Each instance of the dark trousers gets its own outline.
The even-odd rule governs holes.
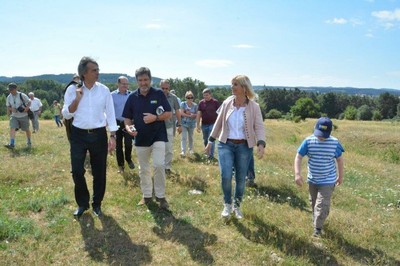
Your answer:
[[[128,162],[132,162],[132,155],[131,157],[132,149],[133,144],[132,146],[133,137],[127,133],[125,131],[125,125],[123,121],[118,121],[117,119],[117,125],[119,125],[119,129],[116,132],[116,155],[118,166],[124,166],[124,160]],[[125,150],[124,152],[124,148],[125,146]]]
[[[104,196],[106,187],[106,172],[108,148],[106,128],[99,128],[93,132],[89,132],[72,126],[70,145],[70,151],[72,171],[72,175],[75,186],[75,199],[79,207],[89,207],[90,196],[85,177],[85,171],[84,164],[87,151],[89,151],[90,156],[90,160],[93,178],[93,188],[92,207],[95,208],[100,206]]]

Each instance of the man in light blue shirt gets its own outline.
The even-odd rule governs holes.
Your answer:
[[[119,128],[116,132],[116,156],[119,169],[119,173],[124,173],[124,161],[127,162],[130,169],[134,169],[135,167],[131,157],[133,137],[126,133],[125,130],[124,117],[122,117],[122,114],[124,107],[129,95],[131,92],[128,90],[129,84],[128,78],[124,76],[120,76],[118,79],[118,88],[111,93],[113,100],[116,119],[116,122]],[[125,152],[123,151],[125,146]]]

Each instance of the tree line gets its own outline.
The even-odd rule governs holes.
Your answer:
[[[330,92],[326,93],[309,92],[295,88],[296,89],[277,89],[266,88],[256,91],[258,98],[257,100],[260,105],[264,118],[276,119],[283,118],[295,120],[325,116],[332,118],[354,120],[367,120],[400,119],[400,101],[399,97],[388,92],[384,92],[378,96],[362,95],[351,95],[343,93]],[[62,103],[65,86],[66,85],[53,80],[31,79],[18,84],[18,90],[27,94],[32,91],[37,98],[41,99],[43,106],[43,110],[51,118],[51,106],[54,100],[56,100]],[[169,79],[171,90],[175,90],[176,95],[183,100],[186,92],[191,90],[195,98],[195,102],[199,102],[202,98],[202,91],[208,86],[203,82],[189,77],[182,79]],[[8,83],[0,82],[0,105],[5,107],[0,109],[0,116],[4,116],[6,112],[5,104],[8,93]],[[231,89],[226,87],[216,87],[212,89],[213,97],[221,102],[231,94]],[[118,88],[116,83],[105,83],[112,91]],[[130,91],[137,88],[136,82],[130,82]],[[158,80],[153,83],[154,87],[159,87]]]

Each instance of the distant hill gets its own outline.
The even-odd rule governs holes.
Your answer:
[[[69,83],[72,79],[73,75],[72,73],[68,74],[57,74],[59,75],[51,74],[46,74],[34,76],[29,77],[21,76],[10,77],[0,76],[0,82],[11,82],[22,83],[28,80],[34,79],[38,80],[53,80],[60,83],[65,84]],[[99,78],[99,82],[104,83],[116,83],[119,76],[124,75],[122,76],[127,76],[130,81],[132,82],[136,82],[136,78],[128,75],[127,74],[117,73],[102,73]],[[154,84],[159,84],[159,83],[161,79],[156,77],[152,78]]]
[[[383,89],[365,88],[343,87],[296,87],[274,86],[260,86],[257,85],[253,87],[255,90],[270,89],[283,89],[292,90],[296,88],[307,91],[317,93],[327,93],[329,92],[342,93],[354,95],[364,95],[377,96],[383,93],[387,92],[391,94],[400,96],[400,89],[382,88]],[[11,82],[22,83],[27,80],[34,79],[54,80],[55,81],[63,84],[67,84],[71,81],[73,74],[69,73],[70,74],[48,74],[33,76],[29,77],[21,76],[10,77],[0,76],[0,82]],[[119,76],[123,75],[128,77],[131,82],[136,82],[135,77],[130,76],[126,74],[118,73],[101,73],[99,81],[102,83],[116,83]],[[161,79],[156,77],[152,77],[153,84],[158,85]],[[230,85],[209,85],[210,88],[217,87],[225,87],[230,88]]]

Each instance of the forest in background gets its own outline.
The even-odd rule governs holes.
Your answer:
[[[382,89],[360,89],[360,94],[354,94],[355,88],[350,88],[347,94],[345,87],[336,91],[332,88],[293,88],[262,86],[254,86],[258,96],[257,100],[261,107],[264,118],[278,119],[283,118],[296,121],[323,116],[340,119],[355,120],[369,120],[400,119],[400,90]],[[60,75],[43,75],[36,79],[17,77],[13,80],[0,77],[0,105],[4,107],[8,93],[7,84],[12,81],[18,83],[18,90],[27,94],[32,91],[43,103],[43,119],[52,119],[51,103],[55,100],[62,102],[65,86],[71,78],[72,74],[64,74]],[[170,79],[171,89],[175,90],[177,96],[183,100],[186,91],[192,91],[195,96],[195,102],[199,102],[202,98],[202,92],[204,88],[210,87],[215,98],[221,102],[232,93],[229,86],[208,86],[203,82],[189,77],[182,79]],[[101,74],[100,81],[109,87],[112,92],[117,88],[116,82],[107,81],[116,81],[120,74]],[[127,76],[130,80],[130,90],[136,89],[136,78]],[[153,86],[158,87],[161,78],[153,78]],[[0,108],[0,114],[5,120],[6,108]],[[59,77],[55,79],[43,79],[55,76]],[[65,82],[60,82],[56,80],[65,80]]]

